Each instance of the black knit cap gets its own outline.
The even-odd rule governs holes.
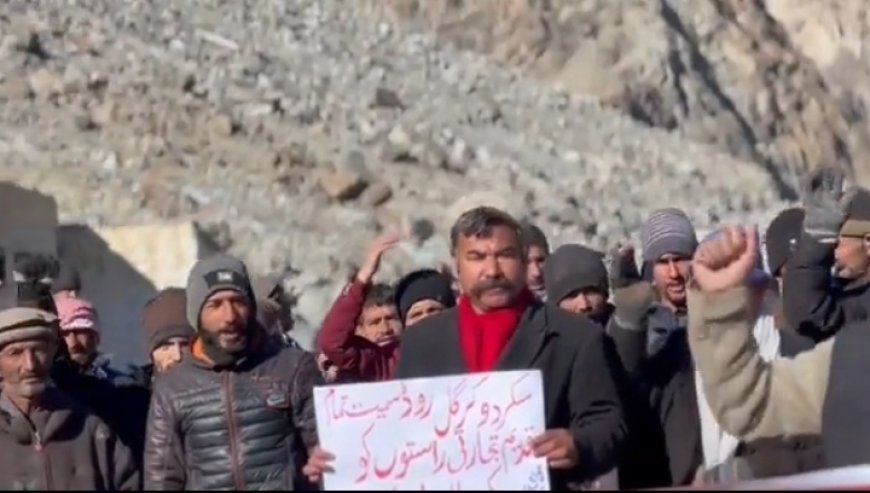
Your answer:
[[[768,227],[765,234],[765,247],[770,273],[776,276],[795,251],[801,235],[804,216],[803,208],[795,207],[781,211],[773,220]]]
[[[395,289],[395,298],[402,322],[404,321],[410,309],[416,302],[428,299],[438,301],[447,308],[452,307],[456,305],[455,295],[452,289],[451,279],[442,273],[431,269],[423,269],[409,273],[398,282]]]
[[[582,289],[594,289],[606,295],[609,291],[609,284],[607,271],[603,261],[604,255],[600,252],[578,244],[567,244],[559,247],[548,257],[544,267],[544,278],[548,301],[557,304],[571,294]]]

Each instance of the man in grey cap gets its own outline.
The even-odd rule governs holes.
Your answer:
[[[256,301],[246,267],[240,260],[222,255],[199,261],[192,269],[187,284],[187,320],[198,331],[189,357],[170,369],[155,383],[148,423],[144,465],[145,486],[146,490],[278,489],[291,490],[304,485],[297,471],[307,459],[308,452],[316,443],[313,387],[323,382],[313,355],[300,350],[272,344],[256,320]]]
[[[694,228],[685,213],[677,209],[661,209],[652,213],[642,228],[643,263],[641,272],[637,267],[633,248],[626,246],[610,252],[610,285],[614,288],[613,303],[615,308],[607,327],[624,366],[635,381],[631,420],[645,424],[633,431],[625,462],[620,467],[621,472],[643,478],[639,487],[654,485],[685,485],[693,482],[702,465],[700,419],[696,403],[693,365],[686,335],[687,315],[686,311],[687,289],[692,256],[698,244]],[[650,470],[644,466],[666,463],[667,478],[658,477],[661,467]]]
[[[0,487],[4,490],[77,490],[83,491],[136,490],[140,489],[140,476],[131,452],[117,437],[107,425],[88,410],[75,403],[60,390],[50,384],[50,370],[60,344],[57,317],[47,312],[33,308],[16,307],[0,311],[0,465]]]

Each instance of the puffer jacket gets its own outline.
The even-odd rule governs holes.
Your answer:
[[[309,486],[299,472],[317,440],[312,388],[323,382],[313,355],[300,350],[267,345],[228,368],[217,369],[206,358],[199,340],[194,343],[191,356],[155,379],[148,421],[143,474],[146,490],[291,490]]]

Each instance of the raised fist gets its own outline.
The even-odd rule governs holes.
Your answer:
[[[611,286],[615,289],[626,287],[641,280],[640,273],[636,264],[633,245],[618,245],[609,252],[610,262],[609,268],[610,282]]]
[[[693,279],[700,289],[706,292],[714,292],[723,291],[743,285],[749,276],[757,266],[758,258],[758,234],[756,228],[728,226],[716,238],[702,243],[694,255],[692,266]]]

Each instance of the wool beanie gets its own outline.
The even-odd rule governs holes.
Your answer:
[[[796,207],[783,210],[772,220],[765,233],[765,249],[770,273],[776,276],[795,251],[802,232],[802,227],[804,216],[803,208]]]
[[[643,252],[643,261],[648,262],[656,262],[663,256],[667,254],[677,254],[687,256],[693,256],[698,244],[695,230],[690,220],[683,211],[673,208],[659,209],[651,214],[642,228],[641,235],[641,240]]]
[[[89,330],[99,333],[99,319],[95,308],[89,301],[79,298],[63,298],[55,301],[58,314],[60,329],[61,333],[73,330]]]
[[[604,256],[602,253],[581,245],[573,244],[567,244],[559,247],[551,254],[544,266],[544,275],[547,299],[553,303],[557,304],[571,294],[582,289],[594,289],[607,295],[609,291],[608,273],[603,261]]]
[[[456,303],[455,295],[452,289],[452,280],[442,273],[431,269],[423,269],[408,274],[397,283],[395,290],[395,297],[401,320],[404,321],[410,309],[416,302],[428,299],[438,301],[447,308],[454,307]]]
[[[691,257],[697,248],[698,244],[696,233],[691,221],[683,211],[673,208],[665,208],[653,212],[642,227],[641,234],[642,256],[642,275],[644,279],[652,280],[652,267],[663,255],[674,254],[686,257]]]
[[[186,314],[187,300],[184,288],[171,287],[160,291],[157,295],[147,302],[143,311],[142,325],[145,331],[150,351],[154,350],[174,338],[181,337],[193,339],[195,332],[188,322]]]
[[[186,291],[187,299],[187,320],[194,329],[199,330],[200,315],[203,307],[208,299],[216,292],[228,290],[236,291],[247,298],[251,312],[252,321],[256,315],[256,300],[245,264],[239,259],[221,254],[198,261],[194,266],[189,274]]]
[[[37,339],[57,340],[58,330],[58,319],[52,314],[35,308],[15,307],[0,311],[0,347],[16,342]]]
[[[840,235],[859,237],[870,234],[870,191],[863,188],[858,188],[855,194],[846,207],[846,220],[840,230]]]

